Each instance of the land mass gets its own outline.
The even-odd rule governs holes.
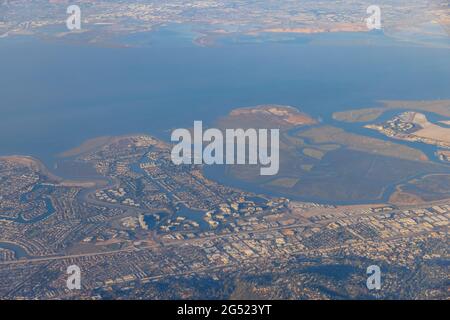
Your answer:
[[[271,105],[259,105],[261,106],[238,108],[233,110],[225,117],[220,118],[218,121],[219,127],[224,128],[269,128],[273,129],[278,128],[285,131],[298,126],[304,126],[316,124],[318,122],[308,115],[291,106]]]
[[[370,297],[447,298],[447,243],[450,214],[449,192],[450,174],[443,167],[421,159],[419,154],[408,154],[414,161],[396,157],[381,147],[372,153],[360,146],[373,142],[318,123],[291,107],[267,106],[236,110],[224,123],[231,124],[232,119],[241,120],[238,125],[258,126],[251,119],[280,127],[284,166],[280,175],[258,182],[266,190],[276,189],[286,196],[279,196],[228,186],[206,177],[204,165],[174,165],[170,159],[171,145],[148,135],[133,135],[109,138],[98,143],[83,144],[76,152],[66,153],[75,161],[88,164],[109,183],[93,187],[59,183],[40,162],[28,157],[0,157],[0,296],[5,299],[57,299],[130,298],[165,299],[250,297],[324,299],[339,297],[353,298]],[[366,266],[370,264],[383,265],[385,289],[375,295],[365,290]],[[82,290],[66,290],[67,266],[77,264],[83,271]],[[399,205],[387,204],[381,196],[393,183],[403,194]],[[340,205],[294,200],[299,195],[344,202],[359,199],[365,203]],[[237,178],[247,179],[248,168]],[[302,284],[293,288],[293,282]]]
[[[382,124],[368,125],[364,126],[367,128],[379,131],[385,135],[400,140],[419,142],[434,145],[444,148],[450,149],[450,127],[443,127],[430,122],[425,115],[417,112],[405,112]]]
[[[344,122],[368,122],[376,120],[384,113],[389,110],[404,109],[420,111],[434,113],[441,116],[449,118],[450,116],[450,100],[439,100],[419,101],[397,100],[381,100],[380,102],[383,106],[372,108],[356,109],[333,113],[333,119]]]

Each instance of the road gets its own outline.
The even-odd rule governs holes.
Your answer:
[[[74,258],[98,256],[117,254],[117,253],[156,249],[163,249],[164,247],[179,246],[184,244],[197,243],[200,241],[209,241],[234,236],[270,233],[276,231],[301,227],[323,227],[328,224],[342,219],[342,217],[337,217],[332,219],[322,220],[317,223],[309,222],[273,227],[265,229],[249,231],[233,232],[229,233],[197,238],[182,240],[176,240],[164,243],[160,243],[156,245],[150,245],[139,247],[131,246],[126,248],[101,252],[66,255],[60,255],[17,260],[0,262],[0,265],[10,265],[28,263],[36,263],[48,261],[62,260]],[[436,232],[434,231],[430,231],[426,232],[412,233],[389,238],[384,238],[379,240],[387,241],[418,236],[429,233]],[[363,213],[352,215],[352,217],[360,217],[376,215],[378,213]],[[390,211],[390,213],[400,212],[406,209],[410,209],[410,206],[399,209]],[[441,205],[448,204],[448,201],[442,201],[438,202],[435,202],[431,205]],[[414,209],[428,208],[431,206],[430,205],[417,206],[413,206]],[[329,248],[333,250],[337,248]],[[345,245],[341,247],[347,247]]]

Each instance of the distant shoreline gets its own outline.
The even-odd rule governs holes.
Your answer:
[[[49,170],[45,164],[38,159],[30,156],[14,155],[9,156],[0,156],[0,161],[2,160],[9,161],[27,166],[35,170],[40,173],[48,179],[50,183],[54,183],[56,185],[61,186],[74,187],[91,188],[103,185],[105,181],[101,180],[76,180],[64,179],[56,175]]]

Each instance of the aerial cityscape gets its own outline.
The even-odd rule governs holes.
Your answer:
[[[142,300],[253,299],[260,300],[449,299],[450,141],[450,5],[447,1],[417,0],[348,1],[144,0],[83,1],[47,0],[0,0],[0,202],[0,300],[98,300],[123,299]]]

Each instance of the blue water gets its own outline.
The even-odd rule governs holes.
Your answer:
[[[192,221],[193,221],[197,222],[202,230],[206,230],[209,229],[209,225],[205,222],[204,218],[205,212],[202,211],[189,209],[189,208],[182,204],[179,204],[179,210],[175,212],[175,213],[174,217],[184,217]]]
[[[11,218],[7,216],[9,215],[4,215],[0,214],[0,219],[5,220],[14,221],[21,224],[32,224],[45,219],[54,213],[56,210],[51,201],[50,198],[43,195],[39,195],[33,200],[38,201],[44,201],[45,203],[46,211],[42,215],[36,216],[30,219],[25,219],[22,212],[17,218]],[[23,204],[29,201],[28,197],[30,196],[31,192],[34,192],[38,190],[43,187],[41,185],[37,185],[33,187],[32,191],[21,195],[20,200]]]
[[[316,117],[328,118],[333,111],[374,106],[379,99],[424,99],[450,98],[450,50],[414,47],[391,42],[380,36],[367,35],[367,39],[343,34],[321,36],[317,42],[312,35],[306,40],[240,44],[229,40],[214,48],[204,48],[193,45],[189,35],[181,36],[176,32],[161,31],[160,36],[153,34],[153,39],[129,39],[149,44],[142,48],[104,48],[48,42],[27,38],[0,39],[0,154],[24,154],[36,156],[52,167],[55,154],[78,145],[87,139],[98,136],[132,133],[149,133],[165,139],[169,139],[171,128],[191,126],[194,120],[212,121],[235,107],[272,103],[294,105]],[[134,37],[147,37],[143,34]]]
[[[15,255],[15,257],[19,259],[22,258],[29,258],[30,256],[22,246],[13,243],[5,242],[0,242],[0,248],[2,248],[13,251]]]
[[[173,218],[179,217],[183,217],[193,221],[197,222],[202,230],[208,230],[209,226],[204,219],[205,211],[195,210],[191,209],[182,203],[178,203],[175,210]],[[131,166],[132,170],[139,174],[143,174],[144,176],[148,176],[146,172],[139,165],[148,161],[146,154],[139,162],[134,164]],[[151,228],[155,226],[157,222],[153,216],[150,215],[145,217],[145,220],[150,227]],[[172,193],[166,194],[174,201]],[[160,212],[158,215],[165,216],[165,212]]]

